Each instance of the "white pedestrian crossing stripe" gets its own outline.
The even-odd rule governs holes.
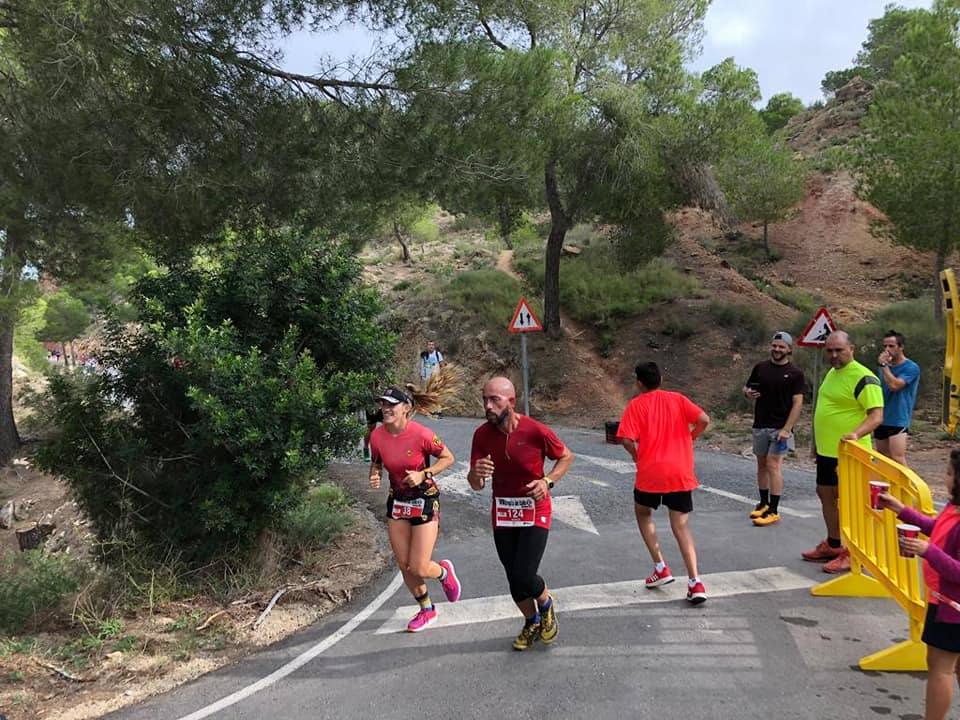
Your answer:
[[[683,601],[686,594],[686,578],[678,577],[676,582],[653,590],[647,590],[642,579],[601,584],[593,584],[551,589],[559,613],[654,603]],[[710,599],[740,595],[789,591],[811,588],[815,582],[784,567],[773,567],[746,571],[735,571],[701,575]],[[438,619],[434,627],[443,627],[519,619],[519,611],[508,594],[465,600],[453,604],[445,603],[438,605]],[[414,604],[398,607],[391,617],[376,630],[375,634],[404,632],[408,621],[419,609]]]

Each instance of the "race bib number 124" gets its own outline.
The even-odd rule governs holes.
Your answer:
[[[517,498],[497,497],[495,507],[495,523],[497,527],[530,527],[534,525],[535,519],[535,505],[533,497],[521,497]]]

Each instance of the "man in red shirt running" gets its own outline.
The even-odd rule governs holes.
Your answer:
[[[647,362],[635,367],[638,395],[628,404],[620,421],[618,435],[637,467],[634,491],[635,513],[640,532],[655,565],[654,572],[644,581],[648,590],[674,581],[673,577],[662,556],[652,515],[661,503],[667,506],[672,530],[677,541],[689,575],[687,599],[690,603],[696,605],[706,601],[705,588],[698,575],[697,560],[693,537],[688,525],[689,513],[693,510],[692,492],[699,484],[694,473],[693,441],[709,426],[710,418],[705,412],[682,394],[660,390],[661,376],[657,363]]]
[[[538,571],[547,540],[551,521],[550,491],[571,465],[574,455],[548,426],[515,412],[516,394],[512,382],[505,377],[494,377],[483,388],[483,401],[487,422],[474,432],[471,453],[471,464],[468,479],[473,490],[482,490],[488,478],[492,478],[493,501],[491,510],[494,539],[499,558],[505,569],[512,597],[525,618],[524,627],[513,643],[513,649],[528,650],[538,638],[546,645],[556,640],[558,632],[554,601]],[[544,458],[556,461],[550,471],[544,472]]]

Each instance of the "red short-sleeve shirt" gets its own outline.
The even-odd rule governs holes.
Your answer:
[[[691,490],[699,486],[694,470],[693,442],[690,433],[690,425],[694,425],[704,410],[681,394],[660,389],[643,393],[631,400],[624,412],[619,424],[618,437],[632,440],[637,443],[636,473],[635,488],[641,492],[665,493]]]
[[[429,466],[428,457],[438,457],[443,451],[444,445],[440,438],[430,429],[411,420],[400,434],[393,435],[382,425],[377,427],[372,433],[370,439],[371,456],[373,461],[381,463],[388,473],[394,495],[401,498],[407,495],[418,495],[435,484],[433,480],[426,480],[414,489],[403,483],[407,472],[422,470]]]
[[[471,453],[471,467],[478,460],[490,455],[494,465],[492,488],[494,501],[498,497],[526,497],[528,490],[525,485],[544,476],[544,458],[556,460],[566,454],[567,448],[550,428],[524,415],[518,415],[519,421],[517,428],[507,436],[491,423],[485,423],[474,432]],[[535,503],[534,526],[549,529],[551,524],[552,505],[549,493],[543,499]],[[494,511],[492,506],[491,513],[493,519]]]

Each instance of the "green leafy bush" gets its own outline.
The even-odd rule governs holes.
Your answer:
[[[655,303],[695,294],[699,286],[695,279],[680,272],[671,262],[658,258],[637,269],[624,272],[618,257],[617,250],[608,243],[594,243],[577,258],[562,258],[560,276],[561,308],[576,320],[607,326],[619,319],[635,316]],[[514,266],[525,278],[536,294],[542,294],[544,273],[542,249],[526,248],[515,253]]]
[[[755,346],[769,340],[770,333],[765,316],[759,308],[740,304],[712,303],[709,310],[711,316],[717,324],[730,330],[735,348]]]
[[[37,466],[64,477],[97,532],[105,559],[118,561],[130,547],[158,559],[175,550],[180,562],[193,567],[219,557],[243,557],[263,531],[275,525],[302,502],[309,477],[315,476],[334,455],[352,450],[362,430],[355,414],[388,371],[395,340],[373,321],[380,309],[375,294],[358,283],[359,267],[345,250],[320,238],[304,238],[292,232],[243,234],[230,239],[217,259],[149,277],[140,283],[135,297],[143,325],[134,332],[117,325],[111,329],[102,360],[112,371],[96,377],[54,377],[35,416],[51,438],[34,453]]]
[[[278,529],[282,532],[283,543],[291,550],[299,554],[326,546],[345,530],[352,522],[350,514],[346,512],[349,504],[346,494],[337,486],[330,483],[324,483],[311,490],[300,504],[289,512]]]
[[[492,267],[459,274],[442,289],[447,303],[462,312],[462,317],[476,317],[480,324],[486,327],[506,327],[520,295],[520,287],[516,279]]]
[[[33,550],[18,554],[8,553],[0,555],[0,608],[0,631],[9,634],[19,633],[33,617],[41,613],[58,609],[68,597],[77,591],[80,581],[78,569],[68,557],[57,555],[46,555],[40,550]]]

